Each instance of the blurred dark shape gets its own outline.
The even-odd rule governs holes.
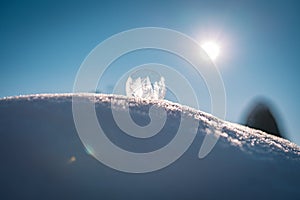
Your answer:
[[[270,134],[280,137],[284,138],[278,124],[278,115],[275,114],[274,110],[274,106],[268,101],[264,99],[260,98],[255,101],[255,102],[251,108],[250,108],[248,113],[244,121],[244,124],[249,127],[261,130]]]

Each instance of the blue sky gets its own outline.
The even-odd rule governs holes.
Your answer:
[[[300,116],[300,94],[299,90],[300,82],[300,42],[298,38],[300,34],[300,4],[296,1],[239,1],[235,0],[227,1],[142,1],[58,1],[1,1],[0,10],[0,97],[24,94],[62,92],[71,92],[76,74],[83,60],[96,45],[112,35],[132,28],[154,26],[173,29],[186,34],[199,41],[213,39],[219,42],[221,47],[221,52],[216,64],[221,72],[225,85],[227,96],[227,120],[234,122],[241,122],[242,117],[253,100],[258,96],[263,96],[272,102],[281,118],[283,128],[288,138],[300,145],[300,124],[297,120]],[[160,58],[156,52],[151,52],[146,56],[138,59],[139,63],[143,61],[153,61],[148,57]],[[111,73],[106,75],[106,79],[116,79],[119,71],[112,66]],[[207,90],[202,92],[199,96],[204,96],[203,102],[208,102]],[[206,105],[202,109],[209,112]],[[131,60],[135,62],[134,55]]]

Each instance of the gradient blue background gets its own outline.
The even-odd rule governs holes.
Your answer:
[[[225,84],[227,95],[227,120],[234,122],[240,122],[252,100],[258,96],[263,96],[272,101],[281,120],[286,136],[293,141],[300,145],[300,124],[298,120],[300,113],[300,95],[299,91],[300,55],[300,3],[296,1],[216,1],[208,1],[101,1],[0,1],[0,97],[34,93],[71,92],[75,77],[81,63],[91,50],[102,41],[112,35],[125,30],[138,27],[155,26],[174,29],[184,33],[201,42],[206,39],[216,39],[221,45],[221,54],[216,63],[220,70]],[[116,79],[119,69],[112,67],[100,87],[106,88],[110,87],[109,79]],[[149,55],[132,57],[131,61],[141,63],[151,57],[159,58],[158,52],[149,52]],[[208,102],[208,93],[204,91],[199,95],[206,96],[204,102]],[[207,105],[203,105],[203,110],[208,111]]]

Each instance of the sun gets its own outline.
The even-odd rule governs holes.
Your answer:
[[[214,62],[218,57],[220,53],[220,47],[216,42],[212,41],[206,41],[208,42],[204,42],[201,46],[201,47]]]

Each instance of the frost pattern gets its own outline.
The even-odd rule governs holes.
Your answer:
[[[166,91],[164,76],[163,78],[162,76],[158,82],[155,81],[153,85],[148,76],[144,78],[138,77],[138,78],[134,80],[130,77],[128,79],[126,83],[126,95],[129,97],[138,97],[142,98],[158,100],[159,99],[164,99]]]

